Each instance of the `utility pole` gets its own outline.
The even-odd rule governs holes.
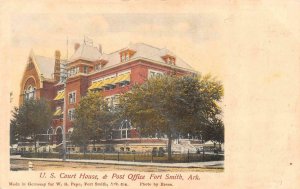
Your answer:
[[[64,99],[64,103],[63,112],[64,110],[63,117],[63,127],[62,131],[63,139],[62,144],[63,142],[63,161],[67,160],[66,159],[66,119],[67,115],[66,106],[66,97],[67,99],[66,90],[66,81],[64,81],[64,89],[65,93],[64,96],[65,94]]]
[[[64,93],[64,97],[63,114],[63,127],[62,131],[63,139],[62,144],[63,142],[63,155],[62,160],[65,161],[66,161],[66,154],[67,150],[66,141],[66,129],[67,109],[66,107],[67,103],[67,99],[66,84],[68,78],[68,74],[66,69],[67,63],[63,66],[65,67],[61,68],[62,71],[61,72],[62,74],[61,79],[63,83]],[[68,61],[68,46],[69,42],[68,37],[67,35],[67,42],[66,40],[67,50],[66,54],[67,52],[66,62]]]
[[[66,73],[66,69],[65,67],[61,69],[64,70],[60,73],[62,73],[62,77],[61,79],[63,83],[64,87],[64,97],[63,114],[63,126],[62,131],[63,139],[62,144],[63,142],[63,155],[62,160],[65,161],[66,159],[66,125],[67,113],[67,109],[66,107],[67,103],[67,99],[66,84],[68,76],[67,71]]]

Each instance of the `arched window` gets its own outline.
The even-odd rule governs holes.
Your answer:
[[[131,137],[130,132],[130,131],[132,127],[131,128],[131,123],[127,120],[123,120],[125,121],[122,121],[119,130],[120,128],[121,139],[124,138],[129,138]]]
[[[25,99],[25,100],[34,99],[35,99],[35,91],[36,89],[30,85],[31,86],[28,86],[24,93]]]

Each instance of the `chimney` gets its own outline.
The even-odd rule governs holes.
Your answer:
[[[59,50],[56,50],[55,53],[55,59],[54,74],[54,80],[58,82],[60,79],[60,58],[61,54]]]
[[[75,43],[74,46],[74,52],[78,51],[77,50],[80,46],[80,44],[79,43]]]
[[[102,46],[103,45],[99,44],[99,49],[98,49],[100,53],[101,55],[102,53]]]

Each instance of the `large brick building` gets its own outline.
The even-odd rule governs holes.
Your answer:
[[[86,43],[80,44],[76,43],[74,46],[74,54],[67,60],[62,60],[61,55],[59,51],[55,51],[53,59],[36,55],[32,51],[29,56],[28,61],[21,83],[20,104],[25,100],[31,98],[47,98],[51,103],[54,117],[52,125],[47,132],[51,137],[50,143],[56,144],[60,144],[62,139],[64,98],[67,97],[66,102],[66,133],[72,133],[72,121],[74,118],[74,113],[76,106],[80,101],[81,97],[86,95],[89,90],[102,91],[105,98],[111,106],[118,104],[118,98],[121,93],[125,93],[135,84],[139,84],[144,82],[149,78],[153,76],[170,72],[175,72],[178,74],[188,74],[195,73],[191,66],[167,49],[155,47],[142,43],[131,44],[124,48],[108,54],[102,52],[102,46],[95,47],[91,44]],[[120,125],[119,129],[115,130],[111,137],[116,141],[134,141],[134,139],[141,138],[135,128],[132,128],[128,122],[124,121]],[[64,80],[66,74],[63,73],[67,73],[68,79]],[[149,142],[150,138],[145,142]]]

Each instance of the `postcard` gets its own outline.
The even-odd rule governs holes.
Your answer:
[[[0,189],[47,188],[53,189],[66,188],[194,188],[299,188],[299,116],[300,25],[298,21],[300,2],[296,1],[193,1],[164,0],[60,1],[2,1],[1,6],[1,92],[1,166]]]

